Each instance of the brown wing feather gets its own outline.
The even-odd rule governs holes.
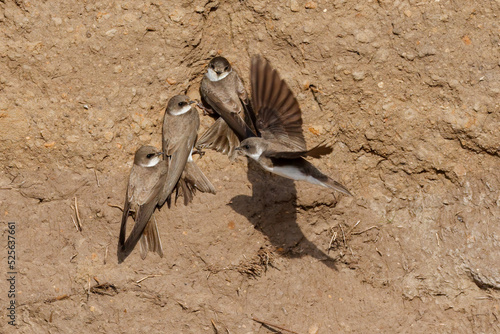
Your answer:
[[[205,131],[197,142],[195,147],[202,148],[209,148],[228,155],[231,160],[234,160],[236,157],[236,153],[235,148],[239,146],[240,142],[238,138],[235,134],[229,127],[222,117],[219,117],[212,126]]]
[[[126,233],[126,229],[127,221],[129,216],[130,208],[129,196],[128,189],[130,187],[127,187],[126,197],[123,210],[119,236],[117,253],[118,257],[118,262],[120,263],[129,255],[124,253]]]
[[[140,254],[143,261],[146,257],[148,252],[155,252],[161,257],[163,257],[163,251],[156,220],[154,214],[147,224],[140,238]]]
[[[159,199],[159,206],[161,207],[174,190],[181,176],[188,158],[190,151],[184,150],[179,150],[179,152],[176,152],[168,162],[168,175],[165,181],[161,195]]]
[[[132,251],[135,247],[141,236],[148,222],[156,207],[157,201],[151,201],[140,206],[136,215],[135,223],[130,234],[126,240],[122,244],[122,230],[125,236],[126,230],[125,226],[120,232],[119,244],[118,249],[118,262],[121,263]],[[123,225],[123,219],[122,222]]]
[[[186,206],[192,201],[194,196],[198,190],[204,193],[211,193],[215,195],[216,191],[214,187],[208,179],[199,168],[194,161],[187,161],[184,171],[176,187],[175,202],[177,202],[177,198],[181,195],[184,199],[184,205]]]
[[[254,137],[255,134],[251,128],[238,114],[242,107],[237,104],[241,101],[235,101],[229,98],[221,99],[210,80],[204,78],[204,79],[200,88],[200,92],[203,98],[223,119],[240,140],[250,137]]]
[[[162,206],[170,196],[174,190],[183,172],[188,159],[197,137],[196,131],[192,132],[187,136],[179,136],[181,137],[174,136],[175,140],[170,139],[171,135],[168,130],[175,126],[174,124],[170,124],[175,118],[170,117],[171,121],[169,121],[165,115],[163,129],[163,142],[162,149],[164,153],[164,158],[168,165],[168,174],[159,201],[159,206]],[[193,121],[200,122],[197,114],[194,114]],[[183,116],[175,116],[179,118]],[[197,130],[198,126],[195,126],[196,130]]]
[[[256,128],[256,116],[252,107],[249,97],[242,81],[240,77],[236,75],[235,77],[237,90],[237,94],[243,107],[245,116],[244,118],[246,123],[254,133],[257,133]]]
[[[167,172],[167,169],[164,162],[161,162],[158,166],[158,175],[154,186],[149,193],[146,199],[139,204],[135,216],[135,223],[130,234],[126,240],[126,226],[130,209],[130,200],[129,196],[134,197],[134,194],[130,193],[132,187],[128,187],[121,225],[117,252],[118,258],[118,262],[121,263],[132,251],[141,237],[145,228],[155,209],[158,203],[158,196],[163,186]]]
[[[301,111],[298,103],[296,99],[285,81],[280,78],[278,72],[272,68],[268,61],[260,56],[253,56],[251,65],[252,105],[257,116],[256,126],[262,137],[268,140],[278,140],[302,151],[306,151],[306,145],[302,130],[302,124]]]

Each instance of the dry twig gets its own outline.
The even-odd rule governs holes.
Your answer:
[[[114,208],[116,208],[123,212],[123,208],[121,206],[108,203],[107,204],[108,206]]]
[[[355,225],[351,228],[349,230],[347,233],[349,236],[351,233],[354,229],[360,222],[360,220],[358,220]]]
[[[342,223],[339,223],[339,227],[340,226],[343,238],[343,241],[345,247],[347,245],[344,232],[342,225]]]
[[[51,303],[53,302],[62,300],[70,298],[69,297],[69,295],[65,294],[63,295],[52,298],[47,299],[43,302],[46,303]]]
[[[107,261],[108,251],[108,247],[110,246],[106,246],[104,260],[103,259],[103,264],[105,265]]]
[[[77,197],[75,196],[74,200],[75,204],[75,207],[74,205],[76,219],[78,226],[79,231],[81,232],[82,230],[82,226],[81,219],[79,213],[78,205],[77,201]]]
[[[262,324],[267,327],[272,327],[277,328],[284,331],[294,334],[298,334],[297,332],[293,331],[277,325],[261,320],[258,319],[254,317],[251,319]]]
[[[87,292],[87,302],[89,299],[91,286],[90,285],[91,279],[90,281],[90,276],[88,276],[88,288],[86,292]]]
[[[353,232],[352,235],[358,235],[366,232],[372,229],[379,229],[379,227],[377,226],[374,226],[370,227],[362,231],[358,232]]]
[[[71,218],[75,226],[77,233],[79,230],[78,226],[73,216],[71,216]]]
[[[330,240],[329,244],[328,249],[327,251],[329,252],[332,247],[333,242],[335,241],[337,236],[337,232],[335,231],[333,231],[333,234]]]
[[[134,283],[138,284],[147,279],[162,276],[158,274],[154,274],[146,276],[141,279],[140,279]]]
[[[100,184],[96,170],[94,168],[94,172],[96,181],[98,187],[100,187]]]

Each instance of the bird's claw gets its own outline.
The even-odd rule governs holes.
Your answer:
[[[213,115],[214,111],[211,108],[204,106],[201,102],[197,102],[196,105],[198,108],[202,110],[204,116],[211,115]]]

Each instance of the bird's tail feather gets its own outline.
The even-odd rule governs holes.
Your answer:
[[[353,196],[343,185],[336,181],[328,177],[327,180],[323,181],[324,186],[335,190],[340,192],[349,196]]]
[[[140,255],[143,260],[146,258],[148,251],[155,252],[161,257],[163,257],[163,252],[161,240],[160,238],[156,220],[154,216],[148,222],[140,239]]]
[[[175,203],[178,197],[182,196],[184,200],[184,205],[188,205],[192,201],[197,189],[198,191],[205,193],[210,193],[215,194],[216,192],[215,188],[212,184],[199,168],[194,161],[188,161],[181,177],[179,180],[175,190]],[[168,199],[167,202],[170,208],[172,194]]]
[[[200,191],[204,193],[210,193],[215,194],[216,192],[215,188],[212,184],[199,168],[194,161],[188,161],[184,170],[185,174],[184,179],[189,182],[193,184],[193,186]]]

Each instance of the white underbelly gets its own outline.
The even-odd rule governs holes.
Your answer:
[[[311,176],[303,173],[297,168],[292,166],[281,166],[267,167],[263,167],[268,171],[273,173],[290,179],[309,182],[313,184],[323,185],[324,187],[324,183]]]

